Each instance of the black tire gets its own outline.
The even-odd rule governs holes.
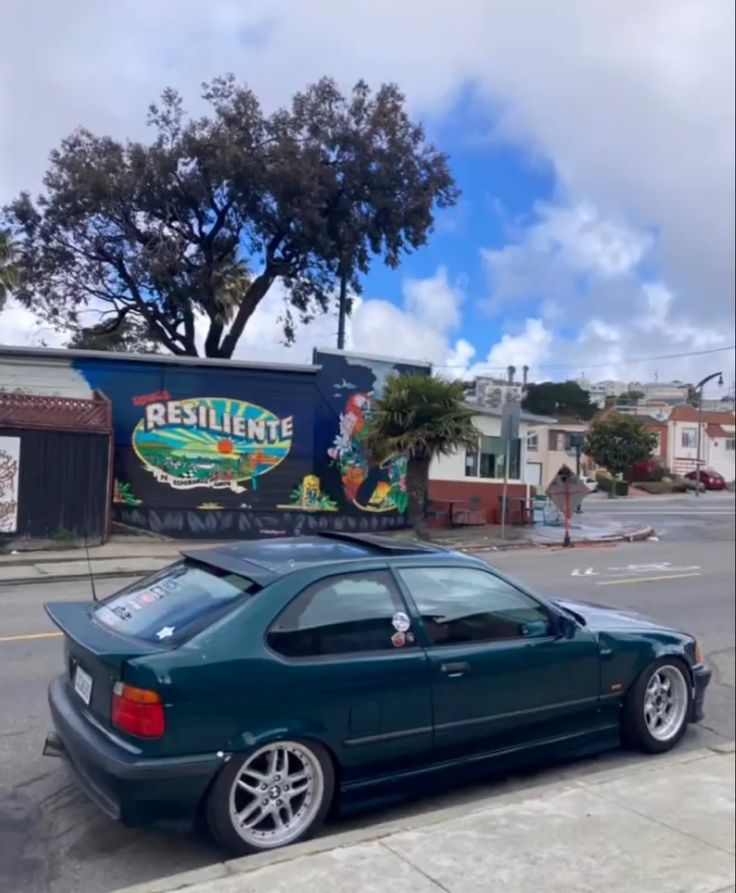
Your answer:
[[[205,810],[206,822],[210,832],[216,843],[224,850],[233,855],[240,856],[268,851],[308,839],[321,827],[331,807],[335,790],[335,771],[331,757],[327,750],[318,743],[295,740],[284,743],[300,748],[312,756],[320,767],[322,780],[319,803],[314,805],[308,822],[297,835],[282,843],[269,841],[260,845],[245,839],[236,829],[230,808],[232,790],[243,769],[251,758],[261,751],[262,747],[256,748],[244,754],[235,754],[218,775],[208,793]],[[283,742],[272,742],[280,746]]]
[[[673,748],[685,734],[688,726],[692,703],[692,689],[690,673],[684,661],[675,657],[657,659],[641,673],[629,691],[624,706],[622,721],[622,736],[625,744],[644,753],[655,754],[667,752]],[[680,675],[684,683],[684,695],[686,703],[681,723],[674,733],[664,740],[655,736],[650,729],[645,717],[645,703],[647,696],[647,688],[654,675],[666,668]]]

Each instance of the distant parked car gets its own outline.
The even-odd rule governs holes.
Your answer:
[[[727,489],[727,483],[724,477],[715,471],[704,469],[700,469],[700,481],[704,489],[709,490],[714,490],[718,491]],[[695,482],[698,476],[698,471],[692,471],[684,476],[686,481]]]

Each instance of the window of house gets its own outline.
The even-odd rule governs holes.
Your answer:
[[[505,443],[503,438],[482,435],[480,441],[479,476],[483,478],[503,478],[505,471]],[[520,474],[520,440],[516,439],[511,445],[511,451],[509,462],[508,476],[512,479],[518,479]]]
[[[288,657],[306,657],[392,650],[396,647],[392,638],[396,632],[392,622],[395,613],[407,611],[392,577],[387,571],[375,571],[332,576],[317,582],[308,587],[288,605],[269,630],[267,640],[271,648]],[[408,635],[402,647],[412,646],[414,638]]]
[[[478,451],[467,451],[465,457],[465,477],[493,478],[503,478],[505,469],[504,442],[503,438],[481,435]],[[517,438],[512,444],[509,465],[509,479],[519,479],[520,471],[521,441]]]
[[[728,451],[734,451],[736,448],[736,438],[726,438],[725,443],[725,449]]]
[[[465,477],[478,477],[479,455],[477,451],[471,451],[467,450],[465,457]]]
[[[685,428],[682,430],[681,441],[682,448],[695,448],[697,445],[697,428],[693,427],[691,428]]]
[[[435,645],[448,645],[510,639],[536,638],[551,635],[552,619],[546,608],[528,595],[488,572],[469,568],[446,568],[410,568],[401,570],[400,575],[409,589],[421,615],[430,640]]]
[[[537,452],[539,447],[539,437],[537,432],[533,431],[528,433],[527,438],[527,452]]]

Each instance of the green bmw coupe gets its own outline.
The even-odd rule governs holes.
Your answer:
[[[45,609],[65,636],[65,671],[50,683],[49,702],[55,729],[47,736],[45,752],[65,757],[83,790],[109,815],[128,824],[186,828],[203,818],[221,846],[242,855],[289,844],[313,834],[331,809],[425,789],[430,778],[468,779],[477,772],[589,753],[625,743],[651,753],[667,751],[703,713],[704,693],[710,679],[694,637],[643,617],[587,603],[546,599],[512,582],[480,560],[428,546],[348,534],[327,534],[314,537],[254,541],[184,552],[181,561],[101,602],[50,603]]]

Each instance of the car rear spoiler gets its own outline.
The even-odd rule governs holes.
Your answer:
[[[127,660],[161,651],[161,647],[141,640],[120,634],[96,621],[93,617],[96,606],[87,602],[51,602],[44,605],[45,611],[55,625],[69,638],[105,664],[118,668]]]

